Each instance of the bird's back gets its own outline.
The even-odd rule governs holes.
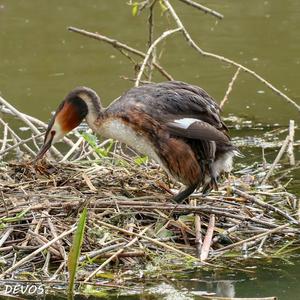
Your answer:
[[[142,112],[161,122],[168,122],[182,117],[187,118],[194,118],[208,123],[217,128],[225,131],[226,127],[221,120],[219,115],[220,111],[219,107],[215,102],[212,97],[207,94],[204,90],[199,87],[178,81],[171,81],[167,82],[148,84],[136,88],[132,88],[126,92],[116,101],[109,107],[107,112],[112,113],[116,113],[120,111],[126,112],[127,111],[137,110]]]

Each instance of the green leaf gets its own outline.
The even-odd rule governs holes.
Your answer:
[[[139,166],[143,164],[147,164],[148,160],[148,156],[144,156],[142,157],[138,157],[134,159],[134,162]]]
[[[26,214],[31,208],[29,207],[24,210],[18,213],[16,216],[12,217],[6,217],[0,218],[0,224],[3,223],[10,223],[20,221]]]
[[[115,278],[114,273],[108,272],[103,272],[105,273],[100,273],[96,274],[96,278],[111,279],[113,280]]]
[[[103,290],[101,290],[97,289],[97,287],[90,285],[86,285],[84,291],[83,289],[83,294],[87,295],[92,296],[103,299],[108,298],[109,298],[110,294],[110,292]]]
[[[74,297],[74,286],[76,273],[78,265],[78,261],[81,250],[81,248],[83,240],[84,231],[86,222],[87,214],[87,208],[84,208],[84,209],[80,216],[76,231],[74,236],[73,241],[68,257],[68,263],[67,261],[69,277],[68,295],[68,299],[73,299]]]
[[[157,235],[157,237],[162,238],[164,238],[173,237],[174,235],[172,231],[167,229],[162,229],[162,231],[161,229]]]
[[[133,16],[137,16],[139,11],[139,3],[138,2],[134,2],[132,6],[132,14]]]
[[[164,4],[162,0],[159,1],[159,2],[162,12],[163,15],[168,9]]]
[[[99,156],[99,157],[104,158],[102,157],[107,157],[112,148],[114,144],[114,140],[112,139],[110,139],[110,141],[106,149],[104,148],[99,148],[97,145],[97,138],[95,135],[85,132],[80,133],[85,140]]]

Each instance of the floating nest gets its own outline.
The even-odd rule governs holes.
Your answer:
[[[0,118],[3,135],[1,142],[0,157],[7,160],[0,162],[0,281],[4,284],[43,284],[49,294],[60,289],[64,291],[69,282],[68,259],[80,222],[80,216],[87,208],[87,218],[76,277],[76,287],[81,293],[103,296],[105,292],[111,293],[115,289],[120,293],[139,293],[144,281],[187,269],[198,268],[205,270],[241,270],[245,272],[252,272],[253,263],[248,269],[244,259],[265,257],[286,259],[300,250],[299,200],[282,186],[279,179],[272,185],[267,180],[276,168],[279,155],[271,166],[252,165],[236,171],[235,175],[221,181],[219,191],[215,191],[204,197],[201,193],[195,193],[186,202],[179,204],[172,202],[171,197],[182,187],[169,179],[157,165],[110,140],[100,141],[88,131],[80,135],[76,132],[64,139],[66,146],[62,152],[53,147],[48,152],[57,159],[33,164],[29,160],[35,156],[47,125],[39,120],[20,112],[1,97],[0,111],[25,123],[30,129],[16,130],[10,127],[8,122]],[[289,139],[285,139],[279,153],[283,153]],[[18,156],[19,162],[10,161]]]
[[[186,203],[178,204],[171,202],[172,193],[180,187],[170,182],[157,165],[151,163],[141,164],[134,159],[114,160],[107,157],[97,161],[82,161],[75,163],[57,163],[44,161],[37,165],[15,162],[3,163],[0,169],[0,211],[1,233],[0,243],[2,280],[42,281],[51,288],[64,286],[68,283],[67,260],[78,218],[85,206],[89,212],[80,256],[77,283],[85,283],[85,289],[95,285],[111,289],[122,287],[126,290],[139,279],[184,268],[239,268],[239,261],[252,257],[285,257],[294,253],[300,246],[299,238],[300,232],[298,217],[298,199],[280,186],[262,186],[258,188],[257,177],[246,175],[230,178],[222,182],[219,190],[205,197],[200,194],[194,194]]]

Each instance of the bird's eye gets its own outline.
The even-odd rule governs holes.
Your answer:
[[[56,132],[54,131],[56,130],[53,130],[50,132],[52,136],[54,136]]]

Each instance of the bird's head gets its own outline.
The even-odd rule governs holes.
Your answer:
[[[84,87],[78,87],[71,91],[65,98],[59,106],[56,111],[50,122],[49,122],[47,130],[45,134],[44,143],[36,157],[35,161],[41,159],[52,145],[60,140],[69,132],[73,129],[77,127],[89,113],[94,111],[100,109],[98,96],[92,89]]]

